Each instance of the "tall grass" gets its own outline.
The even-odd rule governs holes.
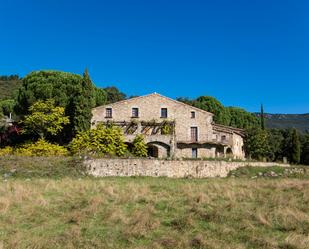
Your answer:
[[[305,179],[254,179],[236,178],[199,180],[156,178],[108,178],[100,179],[64,177],[60,179],[35,178],[30,180],[18,178],[0,182],[0,247],[7,248],[234,248],[279,248],[284,249],[293,248],[302,249],[309,248],[309,181]]]

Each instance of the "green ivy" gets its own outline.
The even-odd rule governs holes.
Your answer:
[[[172,128],[170,124],[164,123],[161,129],[161,134],[164,135],[168,135],[172,133]]]

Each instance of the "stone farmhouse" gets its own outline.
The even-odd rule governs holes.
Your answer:
[[[243,140],[243,130],[216,124],[213,121],[213,114],[203,110],[155,93],[147,95],[133,98],[102,106],[97,107],[92,110],[92,128],[95,128],[97,124],[102,123],[106,124],[109,123],[122,127],[127,143],[129,147],[137,134],[143,134],[148,147],[148,156],[162,158],[168,157],[177,158],[201,158],[228,157],[240,159],[244,159]]]

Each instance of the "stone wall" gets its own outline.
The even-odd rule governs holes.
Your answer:
[[[236,162],[196,160],[167,160],[145,159],[90,159],[85,161],[85,165],[86,165],[90,174],[101,177],[108,176],[153,176],[155,177],[162,176],[178,178],[187,177],[201,178],[208,177],[226,177],[231,170],[246,166],[257,166],[261,167],[274,166],[290,166],[287,164],[283,164],[259,162]]]

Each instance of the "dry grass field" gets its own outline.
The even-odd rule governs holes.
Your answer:
[[[142,248],[254,248],[309,249],[309,180],[305,178],[262,178],[252,179],[251,177],[216,179],[178,179],[138,177],[134,178],[106,178],[96,179],[89,177],[66,176],[58,177],[25,177],[17,176],[0,179],[0,248]],[[0,167],[6,167],[0,159]]]

